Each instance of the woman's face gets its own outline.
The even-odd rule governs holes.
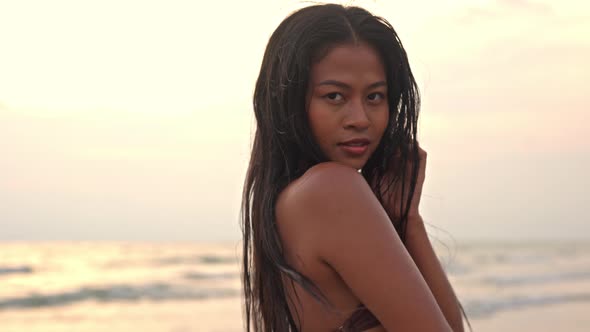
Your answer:
[[[389,118],[389,109],[387,97],[387,85],[385,71],[378,53],[371,47],[363,42],[359,44],[344,44],[334,47],[319,61],[312,65],[307,101],[307,109],[310,126],[316,142],[328,159],[359,169],[362,168],[376,149],[387,126]]]

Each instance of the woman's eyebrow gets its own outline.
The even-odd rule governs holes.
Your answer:
[[[346,83],[334,80],[326,80],[317,84],[317,86],[328,85],[332,85],[347,89],[348,89],[352,88],[347,84]],[[386,86],[388,84],[384,81],[379,81],[369,85],[368,88],[371,89],[382,86]]]
[[[339,81],[333,80],[326,80],[317,84],[317,86],[330,85],[332,85],[347,89],[350,89],[350,86],[347,84]]]
[[[371,89],[383,86],[387,87],[385,86],[387,86],[387,82],[385,81],[380,81],[376,82],[368,86],[370,87],[367,88]]]

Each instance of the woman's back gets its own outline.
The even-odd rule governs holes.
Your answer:
[[[426,283],[410,257],[381,205],[362,176],[352,168],[335,163],[322,163],[311,168],[300,178],[293,182],[280,194],[276,207],[276,218],[286,260],[295,269],[310,279],[336,308],[332,313],[298,285],[285,276],[283,280],[292,315],[301,332],[312,331],[333,331],[344,324],[361,302],[377,317],[383,326],[380,330],[395,331],[441,331],[450,329]]]

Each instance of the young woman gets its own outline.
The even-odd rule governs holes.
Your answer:
[[[269,40],[254,93],[254,108],[257,126],[243,197],[243,276],[246,324],[248,331],[409,331],[463,331],[461,307],[428,239],[419,210],[420,195],[425,175],[426,153],[416,142],[419,96],[406,54],[396,33],[388,22],[358,7],[346,7],[331,4],[307,7],[292,14],[281,23]]]

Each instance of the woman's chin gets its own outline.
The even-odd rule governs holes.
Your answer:
[[[335,162],[348,166],[357,170],[360,170],[365,166],[366,162],[365,160],[332,160]]]

